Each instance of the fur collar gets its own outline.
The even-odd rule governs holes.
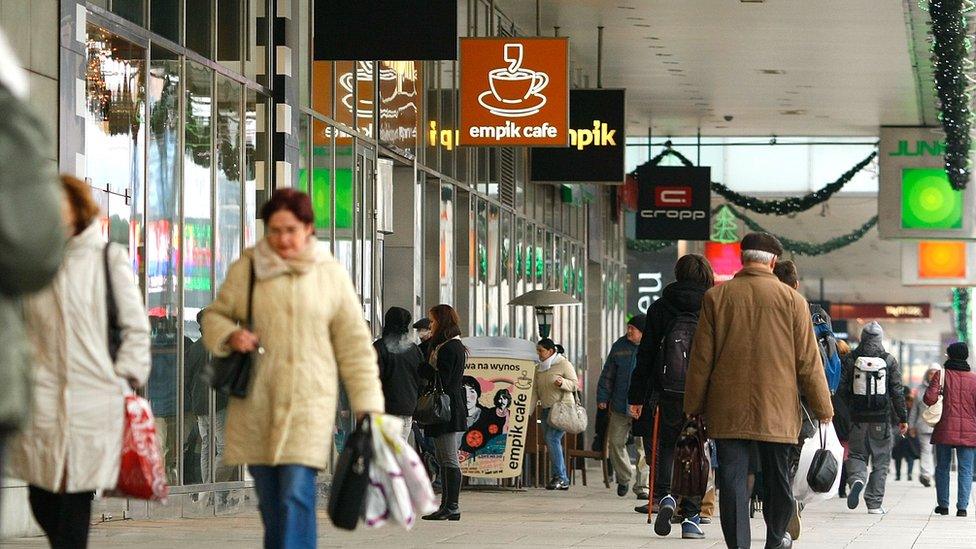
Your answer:
[[[300,256],[288,260],[284,259],[275,252],[268,243],[266,239],[262,239],[254,248],[253,257],[256,279],[264,280],[287,274],[304,274],[308,272],[316,265],[326,260],[326,255],[315,238],[311,237],[309,242],[304,251]]]

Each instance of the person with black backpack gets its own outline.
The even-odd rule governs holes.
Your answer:
[[[846,357],[839,392],[849,406],[852,424],[849,436],[849,457],[845,463],[848,473],[849,489],[847,499],[848,509],[854,509],[858,507],[862,491],[869,514],[886,514],[882,504],[885,492],[885,484],[891,460],[893,434],[891,418],[892,412],[897,418],[900,434],[904,435],[908,429],[908,414],[905,401],[901,369],[894,357],[885,350],[883,344],[883,329],[879,323],[872,321],[862,329],[860,345]],[[867,470],[870,461],[871,465],[870,476]]]
[[[683,408],[686,374],[690,357],[691,343],[698,321],[698,315],[705,292],[714,285],[714,275],[710,264],[706,258],[696,253],[680,257],[675,266],[676,281],[663,290],[662,297],[648,308],[645,323],[645,331],[638,351],[636,367],[631,380],[628,398],[631,416],[637,420],[635,430],[640,429],[645,445],[646,459],[651,460],[657,455],[655,476],[651,503],[658,506],[658,516],[655,522],[655,532],[664,537],[671,532],[671,520],[677,511],[682,517],[682,538],[703,539],[700,514],[701,501],[697,498],[681,498],[680,503],[670,495],[672,466],[675,444],[685,423]],[[653,443],[653,430],[652,425],[655,407],[660,415],[657,447]],[[635,511],[647,513],[647,507],[638,507]]]

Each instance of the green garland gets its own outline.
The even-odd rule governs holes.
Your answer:
[[[967,36],[968,22],[966,13],[973,10],[976,6],[972,0],[929,0],[928,5],[932,26],[932,45],[931,49],[936,93],[939,99],[940,118],[946,137],[945,168],[952,187],[957,190],[965,189],[971,175],[972,164],[970,157],[972,141],[970,132],[973,120],[973,114],[970,107],[972,100],[972,40]]]
[[[736,206],[761,214],[768,214],[781,216],[805,211],[828,200],[854,178],[853,177],[873,161],[877,155],[877,151],[873,151],[864,159],[855,165],[833,182],[828,184],[819,190],[807,194],[801,197],[794,197],[778,200],[763,200],[735,192],[722,183],[711,182],[711,190]],[[682,154],[665,143],[665,149],[649,161],[649,165],[656,166],[667,156],[675,156],[685,167],[694,167],[693,163]]]
[[[770,232],[743,213],[726,205],[720,205],[713,209],[713,213],[724,207],[739,219],[752,231],[774,234],[781,242],[785,250],[797,255],[812,256],[823,255],[845,247],[863,238],[867,232],[877,224],[878,220],[877,215],[871,218],[860,227],[849,233],[820,243],[806,242],[787,238]],[[627,246],[629,250],[650,252],[662,250],[675,244],[675,241],[653,240],[643,240],[627,239]]]
[[[952,292],[953,300],[952,304],[954,315],[953,321],[957,337],[959,341],[968,342],[970,339],[969,319],[971,314],[970,307],[971,288],[953,288]]]

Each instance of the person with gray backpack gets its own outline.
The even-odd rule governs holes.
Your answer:
[[[838,392],[849,406],[852,423],[849,438],[849,457],[845,464],[848,472],[849,489],[847,499],[848,509],[858,508],[862,492],[869,514],[886,514],[882,505],[885,492],[885,484],[891,459],[893,435],[891,418],[893,413],[897,418],[900,434],[904,435],[908,429],[908,415],[904,394],[901,369],[894,357],[883,348],[883,328],[876,322],[871,322],[863,329],[859,346],[845,358],[842,379]],[[869,462],[872,469],[868,475]]]

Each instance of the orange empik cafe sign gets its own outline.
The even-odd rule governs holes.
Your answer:
[[[459,129],[459,145],[527,146],[569,146],[569,115],[568,38],[514,38],[461,38],[459,57],[460,74]]]

